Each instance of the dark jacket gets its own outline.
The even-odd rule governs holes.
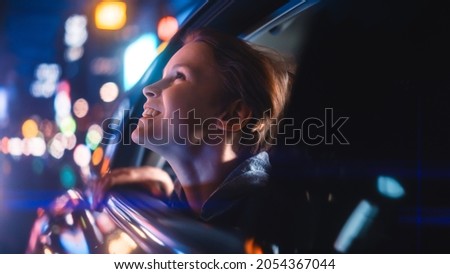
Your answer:
[[[273,224],[273,216],[269,216],[269,207],[273,207],[268,189],[269,177],[271,167],[268,152],[262,152],[249,158],[234,169],[210,196],[203,205],[199,218],[206,223],[226,229],[231,229],[240,233],[245,237],[249,239],[253,238],[257,240],[266,252],[273,252],[273,247],[276,237],[274,227],[278,224]],[[194,216],[190,209],[185,196],[181,188],[177,191],[174,191],[169,203],[171,207],[184,211],[187,214]]]

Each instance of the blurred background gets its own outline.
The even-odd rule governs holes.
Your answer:
[[[32,224],[40,208],[47,206],[52,199],[80,183],[80,172],[89,165],[98,166],[104,153],[99,144],[102,139],[102,121],[111,116],[119,100],[140,78],[150,63],[187,17],[202,4],[200,0],[130,0],[124,1],[72,0],[1,0],[0,5],[0,253],[24,253]]]
[[[100,170],[108,166],[101,143],[103,137],[102,122],[112,116],[122,98],[141,77],[149,65],[187,18],[203,4],[204,0],[0,0],[0,253],[25,253],[32,223],[40,213],[56,197],[75,187],[82,188],[90,167]],[[332,12],[321,18],[316,31],[311,32],[312,41],[303,61],[304,71],[299,72],[301,88],[315,92],[304,93],[296,109],[302,111],[323,104],[322,95],[339,87],[342,92],[326,101],[358,113],[363,109],[359,123],[365,129],[355,128],[352,150],[342,151],[343,159],[366,159],[371,155],[384,166],[390,167],[394,159],[416,159],[407,163],[415,172],[409,177],[416,180],[400,222],[410,227],[410,231],[398,230],[399,234],[409,234],[416,239],[404,245],[406,249],[432,253],[441,252],[448,253],[450,218],[450,209],[448,205],[449,151],[450,129],[446,126],[450,118],[447,105],[449,100],[448,57],[449,8],[424,1],[384,1],[368,4],[354,0],[342,1],[325,1]],[[366,105],[355,104],[342,94],[353,99],[356,93],[363,102],[376,98]],[[366,116],[383,126],[382,130],[362,120]],[[323,81],[323,75],[330,75],[343,81]],[[366,142],[368,133],[376,145],[368,146]],[[406,176],[404,168],[392,171]],[[344,162],[351,174],[353,163]],[[315,150],[318,159],[327,153]],[[290,165],[283,165],[281,171],[287,170]],[[418,17],[409,18],[408,14],[415,15],[417,10]],[[383,146],[391,149],[380,150]]]

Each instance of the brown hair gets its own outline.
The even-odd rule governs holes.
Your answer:
[[[241,143],[254,146],[252,151],[257,152],[269,149],[275,136],[271,136],[270,131],[276,128],[278,120],[282,117],[285,106],[289,98],[293,75],[293,65],[274,50],[250,44],[234,37],[208,29],[199,29],[188,34],[183,41],[185,45],[192,42],[203,42],[210,46],[213,51],[216,63],[221,75],[224,86],[226,92],[231,95],[231,99],[241,99],[251,109],[252,119],[244,126],[244,132],[252,135],[252,140],[241,139]]]

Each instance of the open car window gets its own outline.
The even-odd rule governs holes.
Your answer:
[[[320,2],[317,0],[308,1],[302,0],[292,0],[286,2],[260,20],[251,25],[244,31],[238,35],[242,39],[252,44],[274,50],[295,65],[299,53],[301,49],[303,37],[306,36],[310,18],[312,15],[314,6]],[[173,171],[166,161],[156,153],[142,147],[145,155],[142,159],[142,165],[148,165],[162,168],[168,172],[175,179]]]

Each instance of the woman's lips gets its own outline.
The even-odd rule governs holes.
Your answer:
[[[144,108],[144,110],[142,114],[142,117],[147,118],[153,118],[160,114],[161,112],[155,109],[151,108]]]

